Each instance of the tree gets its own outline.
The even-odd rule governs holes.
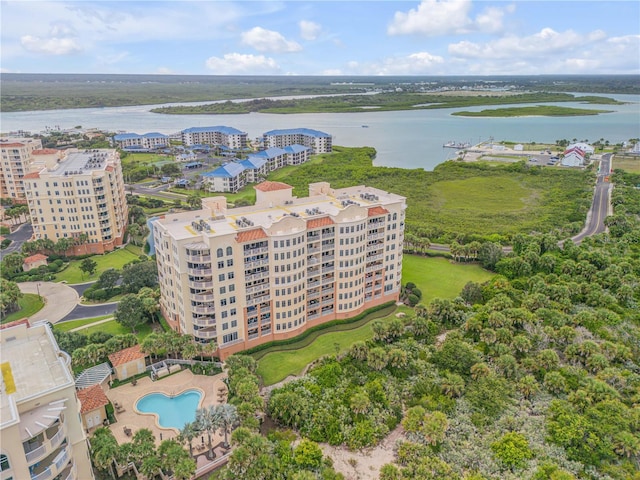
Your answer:
[[[145,312],[148,314],[152,321],[156,321],[157,315],[160,311],[160,307],[159,302],[160,294],[159,289],[153,289],[149,287],[143,287],[138,293],[137,295],[141,300],[144,306]]]
[[[214,416],[215,414],[215,424],[221,429],[224,434],[224,445],[225,447],[229,445],[228,440],[228,434],[238,420],[237,410],[235,406],[230,404],[219,404],[215,406]]]
[[[25,255],[18,252],[14,252],[6,256],[5,256],[2,262],[2,269],[3,275],[14,275],[22,271],[22,267],[24,262]]]
[[[83,272],[89,274],[87,275],[92,275],[96,270],[97,266],[97,262],[90,258],[85,258],[81,263],[79,268]]]
[[[5,315],[18,309],[18,302],[23,296],[17,284],[4,278],[0,278],[0,317],[4,318]]]
[[[157,287],[158,278],[156,262],[150,259],[148,260],[126,265],[123,270],[122,275],[122,284],[125,291],[129,293],[137,293],[144,287],[148,287],[153,288]]]
[[[202,208],[202,199],[197,193],[190,195],[187,199],[187,203],[193,211],[194,210],[198,210]]]
[[[90,439],[91,451],[93,462],[96,468],[102,471],[108,471],[113,478],[116,478],[113,468],[113,463],[118,453],[118,443],[110,429],[106,427],[98,427]]]
[[[143,302],[135,295],[129,294],[123,297],[114,313],[115,320],[122,325],[126,327],[131,328],[133,333],[136,333],[136,329],[140,326],[146,323],[147,319]]]
[[[108,296],[111,296],[111,294],[121,276],[120,271],[111,268],[104,271],[100,276],[98,281],[98,285],[106,291]]]
[[[515,432],[508,432],[501,439],[491,444],[491,449],[498,460],[512,471],[516,469],[525,468],[527,460],[533,458],[533,453],[529,447],[529,442],[523,435]]]
[[[307,439],[303,439],[294,450],[293,454],[295,463],[299,466],[305,469],[310,469],[316,471],[321,467],[323,456],[322,451],[316,443]]]
[[[196,412],[196,421],[195,419],[196,428],[201,432],[206,432],[208,437],[208,450],[207,454],[209,455],[212,449],[212,434],[218,428],[217,421],[217,417],[214,405],[209,407],[205,407],[199,408]]]
[[[197,436],[198,432],[195,422],[186,422],[180,431],[179,436],[180,440],[187,443],[189,447],[189,452],[191,456],[193,456],[192,443],[193,439]]]

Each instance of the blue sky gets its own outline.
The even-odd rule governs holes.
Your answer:
[[[1,1],[1,72],[46,73],[230,74],[327,75],[446,75],[615,74],[640,74],[640,1],[498,1],[443,0],[405,1],[252,1],[221,2],[215,1],[112,1],[45,1]]]

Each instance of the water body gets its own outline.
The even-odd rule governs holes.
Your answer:
[[[453,111],[508,107],[509,105],[426,110],[383,112],[368,110],[358,113],[263,114],[259,113],[228,115],[170,115],[150,113],[151,109],[162,105],[114,107],[2,113],[1,130],[5,132],[20,130],[36,132],[58,125],[63,129],[81,125],[85,128],[95,127],[107,130],[143,133],[154,131],[171,134],[189,127],[222,125],[234,127],[247,132],[250,138],[261,137],[266,130],[303,127],[324,131],[331,134],[336,145],[355,147],[370,146],[377,150],[376,166],[431,169],[454,154],[455,150],[441,148],[448,141],[478,143],[492,137],[497,141],[552,143],[559,139],[595,141],[602,138],[616,144],[640,136],[640,95],[605,95],[627,103],[623,105],[589,105],[578,103],[558,103],[557,105],[577,108],[611,110],[611,113],[592,116],[566,117],[465,118],[450,115]]]

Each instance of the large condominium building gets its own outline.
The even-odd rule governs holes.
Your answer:
[[[58,159],[51,157],[44,168],[25,175],[24,180],[35,239],[50,239],[55,242],[62,238],[76,239],[75,253],[102,253],[109,251],[122,244],[127,221],[128,212],[119,154],[114,149],[93,149],[91,150],[67,150],[64,157]]]
[[[113,142],[118,147],[124,150],[133,151],[142,151],[151,150],[168,147],[170,143],[169,136],[156,132],[141,134],[133,133],[123,133],[114,135]]]
[[[219,145],[234,150],[243,150],[247,148],[248,142],[247,133],[231,127],[223,126],[213,126],[209,127],[194,127],[186,129],[181,132],[182,137],[183,146],[204,145]]]
[[[77,399],[74,379],[70,369],[71,357],[60,350],[48,325],[40,324],[29,328],[26,323],[0,330],[2,381],[2,390],[0,398],[0,473],[2,480],[51,480],[86,480],[94,478],[90,462],[87,442],[79,415],[80,405]]]
[[[0,197],[13,199],[17,203],[26,203],[26,196],[23,181],[24,176],[28,173],[33,160],[32,152],[42,148],[41,140],[30,138],[8,137],[4,137],[0,139],[1,160],[0,165]]]
[[[311,148],[313,154],[328,153],[332,152],[332,139],[331,135],[320,131],[304,128],[298,128],[294,129],[285,129],[268,131],[263,134],[263,140],[264,148],[277,147],[282,148],[290,145],[299,144]]]
[[[168,215],[154,222],[153,232],[161,287],[161,307],[164,315],[174,329],[193,336],[200,342],[218,341],[221,357],[270,341],[293,337],[311,327],[331,320],[349,318],[369,308],[398,298],[401,285],[402,250],[406,203],[404,197],[365,186],[333,189],[325,182],[309,184],[309,198],[294,198],[291,186],[277,182],[264,182],[255,186],[257,197],[255,206],[227,209],[225,197],[203,199],[203,210]]]

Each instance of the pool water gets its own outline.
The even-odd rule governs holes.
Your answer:
[[[182,429],[186,423],[195,421],[195,416],[202,394],[200,391],[191,389],[173,397],[162,393],[154,393],[146,395],[136,402],[136,409],[141,413],[157,414],[158,418],[158,424],[163,428],[171,428]]]

